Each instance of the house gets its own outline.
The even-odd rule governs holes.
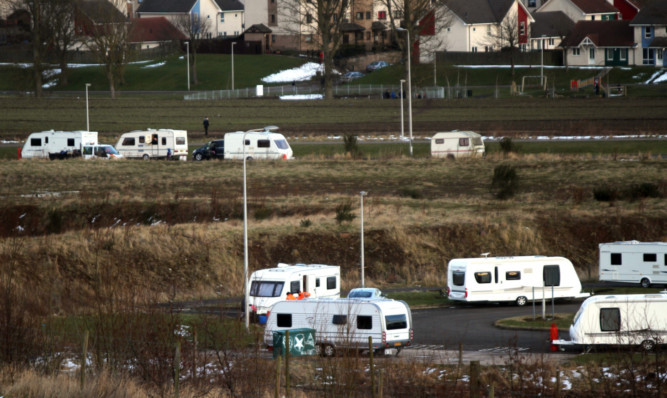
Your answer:
[[[531,25],[530,50],[552,50],[558,47],[565,36],[572,30],[574,23],[566,14],[561,11],[555,11],[553,12],[544,12],[534,13],[533,17],[535,21]]]
[[[632,28],[629,21],[594,21],[587,20],[577,22],[570,33],[562,40],[560,47],[564,49],[564,64],[572,66],[582,66],[586,65],[603,66],[616,66],[635,65],[635,42]]]
[[[188,36],[187,27],[191,18],[195,18],[199,21],[202,21],[201,26],[206,26],[202,33],[203,38],[224,37],[237,37],[244,31],[244,6],[239,0],[143,0],[135,11],[139,18],[156,17],[165,17]]]
[[[157,47],[161,45],[175,41],[187,40],[187,37],[165,17],[155,17],[153,18],[136,18],[132,19],[132,29],[130,33],[130,42],[139,46],[143,49],[148,49]]]
[[[272,30],[263,24],[256,24],[249,27],[244,33],[244,38],[246,42],[261,42],[261,53],[269,52],[271,51],[272,35]]]
[[[621,19],[626,20],[632,20],[643,7],[644,5],[648,3],[653,0],[609,0],[615,8],[617,8],[621,14]]]
[[[667,66],[664,55],[667,44],[667,1],[663,0],[656,0],[645,5],[630,22],[630,26],[633,30],[635,40],[637,44],[636,52],[637,54],[637,64],[642,65],[653,65],[657,67],[663,67]]]
[[[576,22],[584,20],[594,21],[619,20],[622,13],[609,2],[613,0],[547,0],[544,4],[535,11],[536,13],[554,11],[561,11],[567,15],[572,21]]]
[[[434,23],[431,27],[425,28],[420,35],[420,44],[419,53],[421,62],[430,62],[435,51],[480,52],[500,51],[504,47],[512,46],[527,50],[530,24],[535,21],[522,2],[518,0],[444,0],[442,4],[443,10],[438,10],[438,14],[446,16],[433,18]]]

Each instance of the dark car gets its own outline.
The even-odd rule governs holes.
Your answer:
[[[203,146],[194,150],[193,153],[193,160],[200,161],[206,159],[224,159],[224,140],[215,140],[207,143]]]

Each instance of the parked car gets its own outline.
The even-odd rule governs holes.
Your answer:
[[[351,71],[346,73],[341,77],[341,81],[344,82],[349,82],[355,79],[357,79],[362,77],[365,75],[361,72],[355,71]]]
[[[203,146],[194,150],[193,153],[193,160],[199,161],[207,159],[224,159],[224,140],[216,140],[210,141]]]
[[[111,145],[103,144],[97,145],[83,145],[82,155],[84,159],[93,159],[97,158],[102,159],[119,159],[124,157]]]
[[[370,72],[389,66],[389,65],[390,64],[385,61],[375,61],[368,65],[367,64],[366,71],[368,72]]]
[[[347,298],[358,298],[373,299],[384,298],[380,289],[374,288],[352,288],[348,294]]]

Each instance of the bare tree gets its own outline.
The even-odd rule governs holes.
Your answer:
[[[125,68],[131,57],[133,49],[129,42],[129,38],[131,31],[131,24],[119,10],[125,2],[121,0],[78,0],[77,5],[81,14],[85,32],[89,37],[86,45],[90,51],[95,54],[104,67],[112,98],[115,98],[117,88],[123,82]]]
[[[30,33],[33,67],[32,65],[33,75],[34,93],[35,97],[40,98],[43,96],[43,75],[47,44],[46,40],[49,36],[47,29],[48,29],[44,22],[49,18],[45,11],[50,0],[11,0],[11,7],[14,12],[24,10],[30,15]]]
[[[189,38],[190,46],[190,58],[189,60],[192,72],[193,84],[198,84],[198,81],[196,65],[196,59],[197,51],[202,39],[206,38],[211,28],[211,23],[209,18],[202,18],[199,14],[191,13],[193,14],[180,15],[174,19],[175,25]]]
[[[324,70],[323,74],[325,98],[329,99],[333,98],[334,55],[341,45],[343,37],[341,26],[345,22],[350,6],[349,0],[287,0],[284,4],[282,17],[288,20],[286,24],[286,29],[297,36],[301,41],[301,36],[305,34],[321,51]]]
[[[64,86],[68,86],[68,62],[70,58],[70,53],[69,49],[75,40],[75,11],[74,0],[51,0],[45,2],[45,14],[47,18],[45,22],[49,34],[49,38],[48,42],[50,51],[52,51],[60,66],[60,85]]]
[[[487,35],[489,43],[495,48],[499,48],[502,51],[508,51],[510,56],[511,68],[511,73],[513,77],[515,73],[515,55],[517,50],[518,50],[520,34],[517,16],[509,16],[502,21],[496,28],[491,30]]]

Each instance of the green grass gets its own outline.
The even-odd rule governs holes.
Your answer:
[[[532,316],[520,316],[498,320],[495,324],[498,326],[511,328],[536,330],[549,330],[552,323],[556,323],[559,330],[567,330],[572,323],[574,313],[555,313],[553,319],[551,319],[551,312],[546,313],[547,319],[542,319],[540,315],[536,315],[536,319],[533,320]]]
[[[411,291],[382,293],[387,297],[392,299],[405,301],[410,307],[439,306],[449,305],[450,301],[441,295],[440,291],[436,290],[429,290],[427,291]]]

